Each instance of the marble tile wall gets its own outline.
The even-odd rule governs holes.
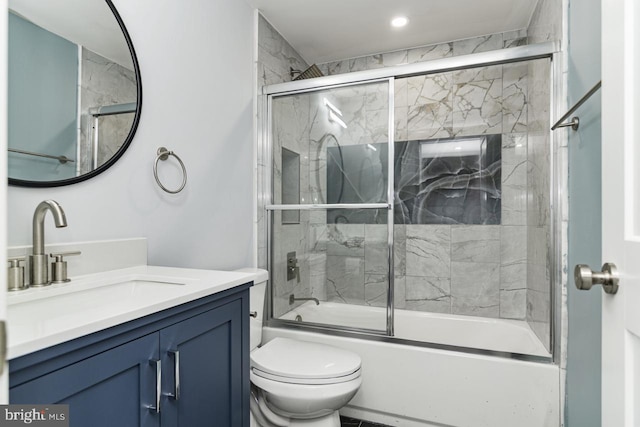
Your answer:
[[[134,72],[87,49],[82,47],[80,90],[80,169],[82,174],[91,170],[92,143],[91,138],[91,130],[92,120],[87,111],[91,108],[126,103],[136,102],[137,97],[135,76]],[[134,117],[132,113],[101,117],[99,125],[98,166],[110,159],[125,141],[131,128]]]
[[[291,81],[290,68],[301,70],[305,70],[310,66],[306,62],[261,14],[258,19],[258,83],[259,87],[267,85]]]
[[[536,139],[535,131],[542,131],[548,118],[548,94],[538,89],[548,84],[548,65],[540,63],[536,68],[530,64],[512,64],[400,79],[395,82],[395,140],[446,138],[484,134],[502,134],[501,225],[395,225],[395,307],[416,310],[526,320],[542,324],[549,307],[544,288],[549,282],[546,266],[548,234],[544,234],[548,205],[548,150],[542,148],[546,142]],[[308,246],[299,248],[306,254],[305,268],[308,272],[308,292],[322,300],[381,306],[386,306],[386,226],[373,224],[327,224],[326,212],[312,212],[295,233],[282,233],[282,246],[296,247],[306,238]],[[356,88],[310,97],[307,196],[311,202],[323,203],[327,200],[326,177],[326,147],[386,142],[383,101],[385,89],[372,86],[364,91]],[[318,65],[325,74],[335,74],[515,46],[527,42],[526,31],[512,32]],[[348,128],[344,129],[328,121],[321,97],[326,97],[340,108]],[[298,285],[289,282],[278,291],[283,298]],[[286,312],[288,305],[282,297],[279,307]],[[537,99],[533,110],[530,98]]]
[[[396,265],[395,282],[396,307],[414,310],[526,320],[527,311],[527,213],[528,68],[526,64],[511,64],[424,76],[396,80],[395,95],[396,140],[422,140],[498,133],[502,135],[501,166],[501,225],[440,225],[396,224],[394,234],[404,236],[395,242]],[[382,268],[385,264],[371,259],[376,250],[368,250],[368,245],[375,245],[385,252],[377,257],[386,260],[385,247],[368,236],[370,227],[386,227],[367,224],[332,225],[342,233],[328,233],[329,240],[335,235],[347,235],[364,245],[340,265],[334,260],[327,268],[333,276],[328,284],[327,300],[381,306],[386,300],[380,297],[387,282],[370,270],[372,264]],[[327,69],[331,75],[346,68],[351,71],[370,67],[392,65],[417,56],[433,58],[437,55],[465,54],[504,46],[504,34],[438,46],[414,51],[375,58],[359,58],[338,64],[331,64]]]
[[[290,68],[305,70],[309,66],[304,60],[291,46],[260,14],[258,20],[258,55],[256,63],[257,71],[257,83],[258,89],[265,85],[280,83],[292,80],[289,73]],[[265,144],[259,144],[256,173],[258,193],[257,222],[258,241],[257,245],[258,251],[257,265],[261,268],[267,268],[267,233],[266,216],[264,208],[265,204],[272,202],[265,200],[264,195],[269,194],[271,190],[266,188],[268,180],[266,174],[268,169],[266,164],[267,154],[261,150]],[[266,117],[261,110],[263,104],[259,101],[257,115],[260,120]]]

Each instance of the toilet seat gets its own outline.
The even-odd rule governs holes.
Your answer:
[[[257,376],[270,380],[280,382],[293,384],[310,385],[339,384],[339,383],[351,381],[360,377],[361,371],[360,369],[348,375],[334,378],[296,378],[277,375],[262,371],[256,368],[252,368],[252,372]]]
[[[263,378],[284,383],[313,385],[334,384],[351,381],[360,377],[361,359],[357,354],[331,346],[321,344],[278,337],[259,348],[254,350],[251,354],[251,369],[253,374]]]

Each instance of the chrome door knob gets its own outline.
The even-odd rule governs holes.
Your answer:
[[[581,290],[587,290],[591,289],[593,285],[602,285],[604,292],[611,294],[615,294],[618,289],[619,276],[616,265],[612,263],[605,263],[602,267],[602,271],[598,272],[592,271],[588,265],[580,264],[576,265],[574,272],[574,278],[576,287]]]

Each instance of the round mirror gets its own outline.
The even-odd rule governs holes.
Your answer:
[[[8,173],[10,185],[33,187],[53,187],[80,182],[97,175],[107,169],[117,161],[128,147],[137,129],[142,103],[142,90],[138,63],[130,37],[119,14],[110,0],[9,0],[8,93]]]

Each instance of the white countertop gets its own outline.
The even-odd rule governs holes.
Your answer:
[[[12,359],[111,327],[250,282],[266,280],[265,270],[221,271],[149,266],[144,265],[124,269],[76,277],[71,282],[9,293],[8,298],[8,350],[7,359]]]

